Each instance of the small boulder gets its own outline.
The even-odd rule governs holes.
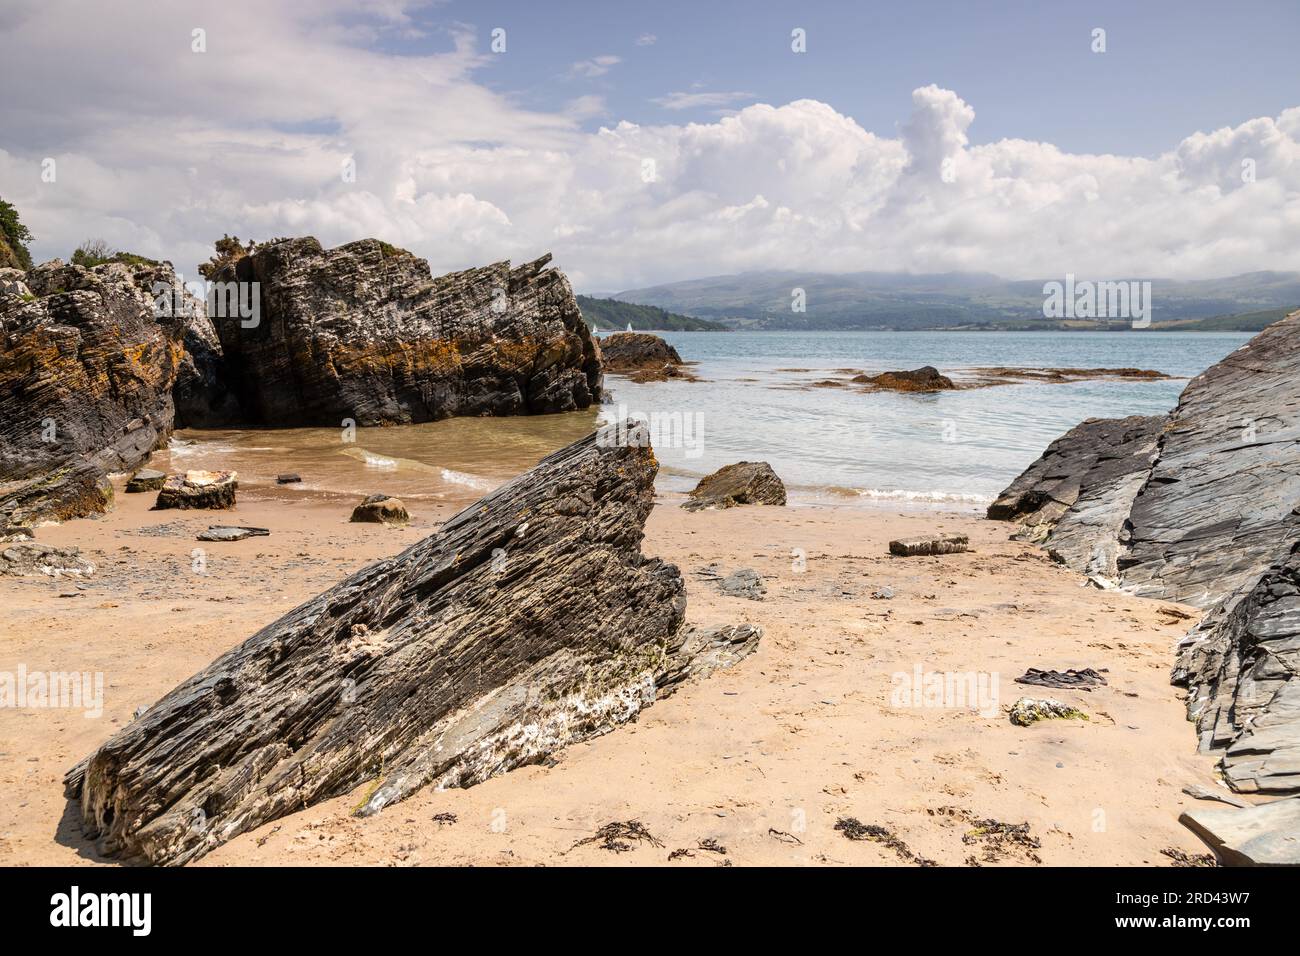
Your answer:
[[[931,392],[945,390],[954,390],[956,386],[951,379],[943,375],[931,365],[910,371],[888,371],[875,375],[859,374],[852,379],[853,383],[866,385],[873,389],[907,392]]]
[[[384,494],[377,494],[369,496],[355,508],[350,518],[350,522],[379,523],[392,526],[405,526],[409,521],[409,515],[404,505],[399,499]]]
[[[236,504],[237,472],[189,471],[167,477],[159,493],[154,509],[212,509],[218,510],[233,508]]]
[[[781,480],[766,462],[750,462],[742,461],[725,467],[702,479],[689,494],[690,499],[681,506],[691,511],[713,507],[724,508],[748,504],[762,504],[784,506],[786,502],[786,490]]]
[[[966,552],[970,541],[966,535],[942,535],[937,538],[897,540],[891,541],[889,545],[889,554],[897,556],[939,555]]]
[[[131,476],[124,489],[126,493],[141,493],[161,490],[168,476],[163,472],[150,469],[140,469]]]
[[[301,476],[296,473],[277,474],[276,479],[277,484],[284,484],[301,483],[302,479]]]

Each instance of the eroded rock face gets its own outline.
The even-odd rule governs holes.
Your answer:
[[[748,504],[765,504],[782,506],[786,504],[786,492],[782,481],[766,462],[742,462],[729,465],[702,479],[689,494],[690,499],[682,504],[683,508],[693,511],[708,508],[725,508]]]
[[[1172,679],[1188,688],[1188,716],[1196,721],[1203,750],[1223,750],[1224,779],[1237,790],[1273,793],[1300,792],[1300,481],[1300,312],[1275,324],[1189,383],[1170,416],[1087,422],[1057,441],[990,509],[989,517],[1023,522],[1026,536],[1045,542],[1055,556],[1078,571],[1103,575],[1136,594],[1201,606],[1207,613],[1181,644]]]
[[[155,315],[153,284],[175,280],[170,265],[134,266],[111,263],[88,269],[54,260],[26,272],[23,283],[0,283],[0,522],[29,523],[73,517],[105,510],[112,499],[104,474],[132,470],[169,436],[173,426],[172,389],[182,357],[182,328],[178,321]]]
[[[594,434],[560,451],[452,518],[439,531],[398,555],[365,568],[267,627],[179,686],[69,772],[65,791],[104,853],[165,864],[183,863],[248,829],[374,780],[357,812],[371,815],[427,785],[467,786],[624,723],[657,698],[661,681],[672,685],[698,667],[706,671],[747,653],[758,636],[751,631],[680,636],[686,593],[678,568],[640,553],[644,524],[653,504],[654,456],[645,446],[598,446]]]
[[[246,423],[276,426],[339,426],[345,418],[362,425],[423,422],[461,415],[509,415],[569,411],[588,407],[601,397],[601,369],[597,351],[565,275],[546,267],[550,256],[512,268],[508,261],[434,278],[425,260],[371,238],[328,250],[309,237],[267,243],[217,274],[216,282],[259,283],[258,314],[253,321],[237,315],[212,317],[222,351],[223,375],[237,396]]]

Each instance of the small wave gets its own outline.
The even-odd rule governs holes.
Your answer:
[[[494,487],[492,483],[476,476],[456,471],[451,469],[443,468],[440,475],[446,482],[481,490],[489,490]]]
[[[911,491],[899,489],[887,490],[867,488],[869,489],[846,489],[860,497],[870,498],[874,500],[892,500],[943,503],[955,503],[975,505],[988,505],[995,499],[991,496],[985,495],[931,491]]]

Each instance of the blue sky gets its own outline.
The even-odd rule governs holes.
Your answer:
[[[436,273],[550,252],[581,291],[614,290],[748,270],[991,272],[1010,278],[1142,276],[1198,279],[1267,269],[1300,270],[1300,83],[1295,65],[1300,3],[614,3],[428,2],[424,0],[230,0],[208,5],[156,0],[97,5],[73,0],[6,0],[0,8],[0,59],[22,93],[0,99],[0,196],[16,205],[33,233],[35,258],[67,257],[85,239],[173,262],[189,276],[224,233],[255,239],[311,234],[328,246],[373,236],[416,251]],[[806,30],[807,53],[790,51],[795,27]],[[492,30],[506,30],[506,52],[491,53]],[[1091,50],[1097,28],[1105,30],[1106,53]]]
[[[426,40],[387,41],[394,50],[414,51],[449,43],[443,30],[455,22],[475,25],[484,44],[493,27],[507,29],[507,54],[492,58],[479,80],[538,109],[557,110],[579,95],[604,96],[608,113],[585,121],[589,129],[614,119],[646,124],[712,119],[713,107],[671,111],[652,102],[674,92],[748,93],[732,105],[813,98],[830,104],[872,132],[891,133],[914,88],[932,84],[955,90],[979,110],[972,143],[1018,138],[1049,141],[1069,151],[1154,156],[1193,130],[1233,125],[1295,105],[1300,84],[1295,51],[1300,38],[1300,2],[892,2],[888,3],[658,2],[654,3],[564,2],[553,5],[490,1],[449,3],[413,13],[416,23],[432,32]],[[571,76],[571,65],[603,56],[621,58],[599,77]],[[808,53],[790,53],[790,30],[797,25],[808,32]],[[1092,29],[1106,29],[1107,52],[1092,53]],[[653,45],[637,45],[637,38],[655,36]]]

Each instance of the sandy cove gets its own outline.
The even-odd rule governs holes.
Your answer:
[[[1216,788],[1213,757],[1198,754],[1178,691],[1168,680],[1174,645],[1192,623],[1159,613],[1167,604],[1094,589],[1033,547],[1007,540],[1008,526],[953,513],[906,513],[847,507],[748,507],[688,514],[670,494],[660,497],[648,523],[644,551],[679,564],[687,583],[689,624],[755,623],[767,631],[757,654],[656,704],[628,726],[467,790],[424,791],[368,820],[348,815],[366,788],[268,824],[214,850],[197,865],[669,864],[818,864],[913,865],[895,845],[846,839],[834,824],[847,816],[885,827],[913,854],[942,864],[1171,865],[1164,848],[1202,854],[1206,848],[1177,822],[1187,784]],[[413,524],[404,530],[347,523],[354,500],[255,485],[243,488],[234,512],[152,512],[153,494],[119,495],[112,514],[39,529],[39,542],[79,548],[99,569],[82,591],[72,579],[0,577],[0,670],[103,671],[105,701],[98,720],[72,710],[0,710],[0,865],[101,863],[61,796],[63,772],[173,686],[287,611],[358,568],[416,542],[460,507],[411,505]],[[921,670],[999,674],[999,711],[989,717],[964,707],[896,707],[896,673],[912,674]],[[1107,668],[1109,685],[1089,692],[1026,687],[1012,680],[1030,668]],[[973,552],[941,557],[890,558],[888,540],[935,532],[968,533]],[[1022,695],[1056,697],[1093,718],[1013,727],[1004,709]],[[768,591],[762,602],[721,595],[699,572],[715,564],[724,572],[750,566],[762,575]],[[606,823],[638,819],[663,846],[633,842],[625,853],[579,843]],[[1028,825],[1038,848],[966,835],[985,819]],[[193,536],[214,522],[268,527],[272,536],[202,545]],[[206,549],[206,572],[191,571],[195,547]],[[894,590],[892,600],[871,597],[882,586]],[[699,848],[712,839],[726,854]]]

